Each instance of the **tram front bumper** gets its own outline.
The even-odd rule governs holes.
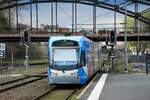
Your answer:
[[[78,76],[51,76],[49,79],[49,83],[52,84],[80,84],[80,80]]]

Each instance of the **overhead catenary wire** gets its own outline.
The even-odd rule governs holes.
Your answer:
[[[61,11],[63,11],[64,14],[68,17],[71,22],[72,20],[72,16],[62,7],[58,4],[57,4]]]
[[[74,15],[74,11],[75,7],[74,9],[74,4],[72,5],[73,7],[72,11],[73,11],[72,17],[64,8],[63,10],[63,6],[62,8],[59,4],[57,4],[61,11],[63,11],[64,14],[68,17],[71,22],[72,20],[72,29],[73,27],[72,32],[74,32],[74,17],[75,13]],[[83,28],[79,26],[80,29],[84,29]]]
[[[87,18],[86,20],[84,17],[83,21],[80,21],[80,23],[79,24],[81,24],[92,20],[92,18]],[[106,12],[105,13],[97,15],[96,17],[101,17],[101,16],[105,16],[106,14],[111,14],[110,11]],[[82,19],[81,20],[82,20]]]

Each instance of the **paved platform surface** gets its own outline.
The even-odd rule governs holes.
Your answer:
[[[105,84],[100,95],[99,100],[150,100],[150,75],[140,74],[108,74],[108,76],[105,82]]]
[[[140,74],[106,74],[108,73],[101,74],[103,73],[99,74],[95,76],[88,86],[82,91],[82,95],[78,96],[78,99],[81,100],[150,100],[150,75]]]

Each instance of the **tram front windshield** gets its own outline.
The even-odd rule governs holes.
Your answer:
[[[77,44],[76,43],[78,42],[72,41],[61,41],[61,44],[60,41],[57,41],[57,44],[55,41],[55,46],[53,43],[53,48],[52,52],[53,50],[53,55],[52,60],[53,58],[53,64],[52,68],[54,69],[63,70],[68,70],[75,69],[77,68],[78,54],[79,49]],[[68,42],[70,43],[67,43]]]
[[[54,62],[61,61],[67,61],[65,62],[71,61],[75,61],[76,63],[77,59],[77,53],[76,49],[54,49],[53,51],[54,57],[53,55]]]

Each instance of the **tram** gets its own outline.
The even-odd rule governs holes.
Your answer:
[[[49,38],[48,45],[48,76],[49,84],[79,84],[84,85],[100,68],[100,57],[101,45],[92,41],[87,38],[83,36],[53,36]]]

